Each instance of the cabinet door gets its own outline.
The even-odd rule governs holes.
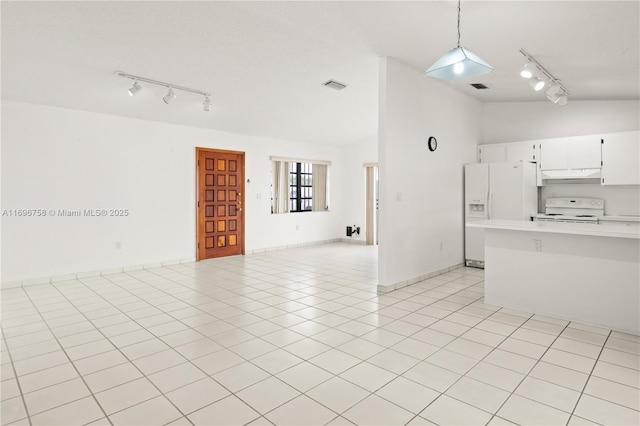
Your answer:
[[[601,138],[597,136],[588,136],[584,137],[573,137],[567,140],[567,147],[568,169],[601,168]]]
[[[483,163],[504,162],[506,161],[506,148],[505,144],[496,144],[494,145],[482,145],[478,147],[479,162]]]
[[[529,162],[533,162],[537,161],[537,144],[533,142],[514,142],[506,145],[506,161],[509,162],[524,161]]]
[[[604,135],[602,147],[602,183],[605,185],[640,185],[640,132],[635,131],[633,132],[626,132]]]
[[[540,142],[540,170],[560,170],[568,168],[567,147],[567,140],[549,140]]]

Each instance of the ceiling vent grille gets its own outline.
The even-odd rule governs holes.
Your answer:
[[[481,83],[471,83],[470,85],[476,89],[480,90],[489,89],[489,87]]]
[[[334,80],[328,80],[327,82],[323,83],[324,86],[337,90],[341,90],[347,87],[347,85],[336,81]]]

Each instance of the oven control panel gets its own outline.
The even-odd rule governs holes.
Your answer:
[[[548,198],[545,203],[545,207],[564,208],[594,209],[604,209],[604,200],[600,199],[586,198]]]

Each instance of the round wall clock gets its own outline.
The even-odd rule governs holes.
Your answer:
[[[435,137],[434,136],[430,136],[428,139],[428,149],[432,152],[436,150],[437,148],[437,141]]]

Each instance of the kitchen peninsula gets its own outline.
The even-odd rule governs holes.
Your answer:
[[[472,228],[485,228],[485,303],[578,321],[627,332],[640,333],[640,230],[635,227],[629,227],[613,224],[588,224],[495,220],[489,220],[466,225]]]

